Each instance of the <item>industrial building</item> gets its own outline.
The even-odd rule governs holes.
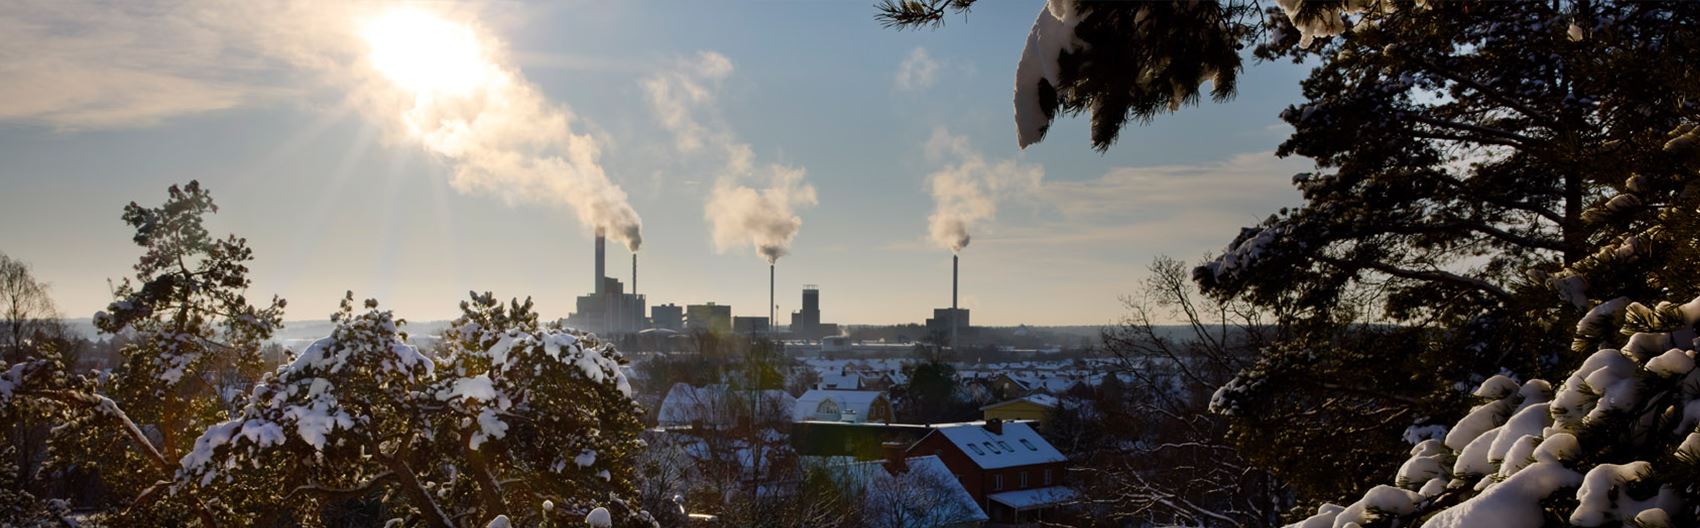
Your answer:
[[[953,334],[953,329],[960,334],[968,334],[970,327],[970,315],[969,310],[956,308],[939,308],[933,310],[933,317],[926,319],[925,325],[929,334],[950,338]]]
[[[958,307],[958,286],[959,256],[953,255],[951,301],[951,307],[934,309],[932,318],[926,320],[925,325],[930,335],[942,336],[953,348],[957,346],[958,340],[962,335],[970,332],[970,323],[969,310]]]
[[[678,331],[684,330],[684,308],[670,303],[663,305],[658,305],[651,307],[651,324],[654,328]]]
[[[838,335],[838,329],[836,324],[822,323],[821,319],[819,289],[817,285],[804,285],[802,292],[802,309],[792,313],[789,331],[792,338],[807,340],[817,340],[827,336]]]
[[[733,333],[748,335],[755,334],[765,334],[771,330],[770,320],[766,317],[750,316],[737,316],[733,318]]]
[[[644,316],[645,297],[635,293],[637,261],[634,253],[632,273],[634,290],[631,294],[624,291],[624,285],[617,279],[607,276],[605,267],[606,241],[604,233],[599,229],[595,237],[594,289],[591,294],[577,297],[576,310],[567,317],[567,325],[577,329],[604,334],[629,333],[645,329],[649,325]]]
[[[685,322],[686,328],[692,331],[704,330],[714,333],[730,333],[732,329],[731,305],[720,305],[710,302],[705,304],[687,305]]]

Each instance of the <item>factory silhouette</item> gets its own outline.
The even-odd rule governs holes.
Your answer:
[[[606,265],[606,234],[599,228],[594,239],[594,288],[589,294],[576,297],[576,310],[565,319],[570,327],[603,335],[644,334],[677,334],[703,331],[720,334],[737,334],[789,340],[822,341],[843,335],[838,324],[822,322],[820,288],[812,284],[804,284],[801,294],[801,309],[790,314],[789,324],[782,327],[774,323],[774,269],[770,263],[770,304],[767,316],[734,316],[732,305],[709,302],[680,306],[674,303],[649,305],[646,296],[637,292],[638,258],[633,253],[629,291],[619,278],[608,276]],[[959,256],[952,255],[951,306],[934,309],[932,317],[925,320],[927,333],[954,346],[958,339],[972,334],[969,310],[958,306]]]

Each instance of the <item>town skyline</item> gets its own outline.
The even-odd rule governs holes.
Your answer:
[[[719,143],[748,149],[758,174],[770,165],[799,171],[798,184],[815,198],[790,204],[800,224],[776,267],[780,325],[804,284],[820,285],[826,319],[855,325],[918,322],[949,301],[950,253],[929,237],[929,178],[946,171],[1017,174],[989,194],[995,210],[977,221],[972,245],[962,250],[962,306],[973,309],[977,325],[1092,325],[1116,322],[1145,265],[1159,253],[1190,261],[1225,245],[1235,229],[1297,199],[1288,178],[1308,165],[1269,153],[1288,131],[1276,114],[1299,98],[1293,82],[1303,68],[1271,63],[1246,71],[1260,86],[1227,103],[1202,105],[1185,120],[1169,117],[1126,131],[1120,147],[1100,156],[1080,156],[1087,132],[1084,119],[1059,119],[1050,140],[1022,151],[1010,140],[1008,82],[1022,43],[1006,36],[1024,31],[1039,3],[987,6],[956,30],[890,32],[871,19],[862,2],[707,6],[503,4],[458,13],[503,51],[503,63],[574,118],[573,129],[601,141],[600,167],[642,219],[641,290],[652,304],[728,303],[740,315],[765,315],[767,265],[748,244],[719,240],[703,213],[726,159],[711,152]],[[209,69],[197,61],[226,60],[255,46],[202,18],[176,22],[210,35],[220,51],[172,57],[189,39],[155,34],[174,13],[78,13],[28,6],[7,17],[26,30],[41,21],[113,28],[119,37],[18,32],[16,38],[59,39],[19,73],[29,79],[0,114],[0,182],[17,191],[0,198],[0,222],[33,227],[0,232],[0,247],[34,267],[67,318],[86,318],[112,300],[107,282],[126,276],[137,253],[118,214],[125,203],[158,201],[167,185],[199,179],[222,207],[208,222],[212,231],[246,237],[256,252],[250,296],[286,297],[290,320],[316,320],[332,311],[345,290],[376,298],[413,320],[449,319],[468,289],[535,300],[545,316],[566,317],[575,298],[591,290],[591,231],[569,209],[457,184],[454,160],[391,134],[368,113],[350,109],[336,86],[275,60]],[[665,103],[651,87],[711,90],[705,99],[684,98],[685,124],[664,115]],[[153,65],[145,77],[110,68],[88,79],[66,79],[122,59]],[[610,275],[625,281],[626,248],[612,243]],[[131,81],[126,88],[63,89],[67,82]],[[115,48],[127,38],[147,45]]]

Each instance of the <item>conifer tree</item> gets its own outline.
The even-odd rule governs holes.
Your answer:
[[[240,237],[214,238],[204,226],[205,217],[218,211],[210,193],[193,181],[184,186],[170,186],[165,204],[148,208],[133,202],[125,207],[122,219],[136,231],[132,241],[145,250],[135,266],[135,279],[125,278],[115,289],[116,300],[94,317],[94,324],[104,333],[126,336],[122,364],[99,384],[73,376],[77,390],[59,394],[93,404],[95,412],[72,408],[54,443],[56,465],[96,471],[118,500],[109,506],[122,513],[127,522],[175,524],[206,512],[181,501],[170,500],[167,493],[176,461],[188,451],[199,431],[223,419],[261,370],[260,347],[280,326],[285,301],[274,297],[265,307],[251,304],[246,296],[252,251]]]
[[[358,312],[351,293],[332,317],[335,330],[260,382],[239,414],[206,430],[183,459],[175,491],[219,505],[218,516],[245,524],[282,518],[308,524],[349,517],[442,527],[478,524],[500,517],[522,525],[571,525],[600,508],[621,526],[647,526],[654,521],[637,506],[632,462],[638,448],[639,416],[617,352],[589,336],[538,323],[530,302],[501,304],[488,294],[474,294],[443,337],[440,356],[431,358],[412,345],[400,327],[406,323],[368,299]]]
[[[1461,2],[1377,0],[1281,0],[1264,12],[1233,11],[1234,1],[1210,2],[1263,29],[1248,32],[1228,18],[1190,39],[1128,29],[1117,36],[1156,51],[1234,35],[1259,58],[1316,64],[1303,86],[1305,100],[1280,115],[1295,131],[1277,153],[1311,158],[1317,169],[1294,177],[1305,203],[1247,229],[1193,273],[1198,284],[1215,297],[1251,303],[1280,316],[1293,339],[1267,350],[1217,395],[1213,407],[1234,417],[1241,445],[1314,502],[1357,480],[1383,479],[1401,435],[1414,443],[1463,425],[1465,390],[1502,371],[1523,378],[1558,378],[1616,356],[1594,353],[1601,346],[1618,350],[1634,332],[1693,330],[1665,308],[1623,309],[1631,302],[1694,298],[1700,287],[1691,266],[1696,254],[1696,145],[1700,6],[1690,2]],[[1052,87],[1064,93],[1087,86],[1067,58],[1085,45],[1102,46],[1078,32],[1095,18],[1139,20],[1177,8],[1167,3],[1052,0],[1029,36],[1028,49],[1049,61],[1036,97],[1049,109]],[[1386,500],[1400,493],[1379,488],[1325,522],[1342,526],[1367,509],[1396,508],[1397,525],[1492,489],[1526,461],[1495,458],[1490,478],[1412,501]],[[1606,463],[1626,463],[1635,447],[1671,456],[1673,439],[1577,431],[1580,452],[1566,471],[1595,471]],[[933,24],[974,1],[919,0],[884,3],[881,18],[900,25]],[[1576,482],[1538,490],[1553,502],[1519,519],[1565,514]],[[1130,60],[1129,89],[1168,79],[1186,94],[1187,82]],[[1483,388],[1476,396],[1534,409],[1539,398]],[[1647,472],[1639,468],[1606,476],[1592,491],[1616,496],[1619,485]],[[1444,446],[1420,442],[1417,457],[1463,457],[1449,437]],[[1022,145],[1030,143],[1022,113],[1024,76],[1017,67],[1017,126]],[[1669,414],[1675,397],[1668,391],[1647,410]],[[1650,370],[1649,351],[1624,352],[1634,364]],[[1095,146],[1104,147],[1098,125],[1101,106],[1092,106]],[[1689,469],[1658,470],[1656,480],[1671,482]],[[1682,525],[1696,516],[1691,509],[1668,513]],[[1662,321],[1620,329],[1623,318]],[[1695,345],[1676,338],[1672,347],[1685,356]],[[1608,389],[1589,385],[1576,390],[1593,397]],[[1598,517],[1581,516],[1570,523],[1598,526]],[[1196,56],[1170,52],[1174,60],[1192,64]]]

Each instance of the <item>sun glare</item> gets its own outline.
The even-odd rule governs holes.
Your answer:
[[[490,79],[493,66],[485,56],[471,27],[447,20],[435,14],[413,9],[392,11],[367,25],[363,34],[371,49],[369,57],[376,69],[401,88],[420,95],[465,95],[484,85]]]

